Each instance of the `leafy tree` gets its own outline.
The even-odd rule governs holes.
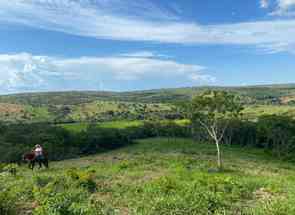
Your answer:
[[[258,119],[257,126],[258,141],[264,148],[272,150],[275,155],[279,158],[281,158],[291,152],[294,152],[294,147],[293,145],[295,129],[295,121],[291,118],[287,116],[271,115],[265,115],[267,116],[262,116]]]
[[[222,167],[220,144],[228,127],[229,122],[233,119],[238,117],[243,109],[242,105],[237,97],[224,91],[207,91],[203,93],[194,97],[192,101],[188,107],[190,114],[189,114],[193,127],[202,127],[207,133],[211,139],[213,139],[216,145],[217,153],[217,160],[218,168],[221,169]]]

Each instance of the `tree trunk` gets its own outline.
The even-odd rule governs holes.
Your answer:
[[[215,142],[217,150],[217,161],[218,169],[221,170],[222,168],[222,166],[221,154],[219,142],[216,138]]]

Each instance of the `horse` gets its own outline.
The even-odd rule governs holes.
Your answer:
[[[23,155],[23,160],[29,162],[28,167],[33,170],[35,166],[36,161],[39,165],[39,169],[42,168],[42,164],[47,168],[49,168],[49,164],[48,159],[46,155],[47,154],[44,154],[43,159],[36,159],[35,153],[34,152],[30,152]]]

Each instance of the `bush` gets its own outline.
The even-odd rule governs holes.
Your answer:
[[[0,197],[0,214],[3,215],[15,215],[17,214],[16,210],[17,206],[16,207],[16,202],[15,198],[11,196],[10,192],[6,190],[2,190],[1,188]]]
[[[226,214],[226,211],[234,211],[236,205],[243,199],[243,201],[253,199],[253,191],[259,188],[259,184],[254,183],[250,180],[242,180],[222,175],[216,175],[199,173],[192,175],[191,173],[184,170],[183,172],[174,174],[174,176],[166,176],[155,180],[147,184],[142,188],[134,190],[137,197],[129,205],[136,205],[136,214],[160,214],[194,214],[198,215],[219,214]]]
[[[68,173],[75,182],[76,183],[78,187],[80,187],[84,188],[90,192],[92,192],[96,191],[96,184],[94,180],[94,176],[93,173],[89,172],[78,172],[74,173],[73,171],[70,171],[70,173]]]
[[[3,167],[3,171],[7,172],[14,176],[18,173],[17,172],[18,166],[15,164],[11,164],[7,165]]]
[[[71,214],[76,215],[112,215],[117,214],[114,209],[103,202],[98,200],[92,199],[94,200],[91,200],[87,203],[73,203],[70,209],[71,213]]]
[[[43,176],[37,175],[33,177],[34,185],[38,187],[39,188],[45,187],[47,185],[52,181],[54,180],[53,177],[49,176]]]
[[[81,175],[79,179],[79,182],[78,182],[80,186],[83,186],[81,187],[85,188],[90,192],[94,192],[96,189],[96,183],[92,180],[92,176],[87,174],[83,175]]]
[[[35,176],[34,179],[35,188],[34,189],[34,198],[38,203],[38,207],[34,211],[33,215],[82,215],[96,215],[113,214],[114,210],[110,207],[106,205],[102,202],[92,197],[90,194],[96,190],[96,184],[94,180],[94,176],[92,171],[78,171],[74,168],[69,170],[63,175],[54,177],[42,176]]]
[[[43,196],[42,197],[39,201],[39,205],[34,212],[35,215],[45,215],[43,214],[52,215],[67,215],[74,214],[71,207],[76,203],[77,204],[85,204],[88,194],[82,189],[76,189],[70,188],[66,190],[64,190],[61,192],[53,192],[50,194],[46,192],[41,194]]]

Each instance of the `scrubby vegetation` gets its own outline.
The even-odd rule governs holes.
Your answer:
[[[247,118],[255,119],[261,115],[270,114],[284,114],[293,117],[295,116],[295,89],[294,85],[271,85],[269,86],[237,87],[228,88],[224,87],[211,87],[167,89],[118,93],[112,92],[62,92],[42,93],[24,94],[0,96],[0,121],[11,122],[24,122],[28,123],[45,122],[56,123],[60,124],[65,123],[97,122],[119,120],[141,120],[145,118],[175,119],[179,119],[182,115],[176,107],[178,103],[189,102],[193,95],[197,95],[209,89],[226,91],[232,93],[241,97],[242,101],[247,107],[244,113]]]
[[[66,123],[89,122],[104,122],[118,120],[140,120],[154,118],[165,119],[178,118],[181,116],[174,111],[173,110],[173,106],[162,104],[147,104],[143,103],[121,102],[99,101],[95,101],[95,102],[72,105],[47,105],[37,106],[16,104],[0,103],[0,120],[5,122],[12,123],[20,122],[27,123],[38,123],[42,122],[58,124]]]
[[[215,149],[213,145],[196,143],[188,139],[173,139],[162,138],[137,141],[135,145],[115,151],[78,159],[64,161],[51,164],[50,170],[40,170],[32,172],[23,167],[17,167],[17,174],[13,175],[7,172],[2,172],[0,176],[0,208],[1,214],[46,214],[50,215],[63,214],[153,214],[236,214],[280,214],[285,215],[294,214],[295,188],[294,178],[295,170],[290,163],[279,161],[259,150],[246,147],[225,147],[223,152],[227,155],[224,160],[226,168],[223,172],[215,172]]]

